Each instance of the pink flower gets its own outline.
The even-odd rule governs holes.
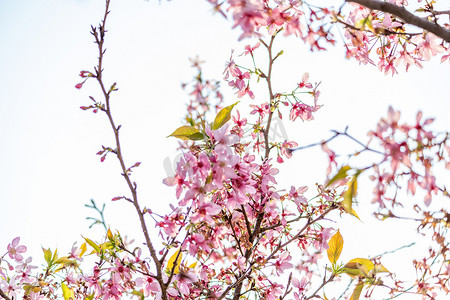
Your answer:
[[[16,277],[12,277],[8,283],[5,279],[1,278],[0,279],[0,289],[11,299],[19,299],[19,295],[18,291],[22,290],[21,289],[21,287],[15,284]]]
[[[428,61],[432,57],[444,51],[444,48],[440,45],[435,43],[436,37],[436,36],[430,33],[426,33],[425,36],[420,35],[416,36],[412,39],[412,41],[418,44],[417,49],[419,53],[420,57]]]
[[[280,148],[280,150],[281,154],[287,157],[287,158],[291,158],[292,156],[292,152],[291,148],[297,147],[299,145],[294,141],[289,141],[291,142],[285,141],[284,141]]]
[[[254,50],[258,48],[260,46],[260,42],[259,42],[254,45],[256,46],[251,47],[250,45],[246,45],[245,48],[245,52],[242,54],[247,55],[249,54],[253,56],[253,54]]]
[[[136,284],[139,286],[143,286],[144,294],[145,297],[147,297],[151,295],[151,293],[156,293],[160,291],[160,287],[157,281],[153,278],[149,276],[144,276],[146,277],[140,277],[136,279]]]
[[[293,264],[289,262],[292,258],[289,254],[290,253],[286,251],[281,254],[273,265],[275,266],[277,275],[279,276],[280,274],[284,272],[284,270],[289,269],[293,267]]]
[[[317,234],[317,238],[315,242],[314,243],[315,248],[319,251],[325,250],[329,248],[328,244],[328,240],[331,238],[333,230],[332,228],[326,228],[321,231],[321,232]]]
[[[308,82],[309,78],[309,73],[306,72],[302,77],[302,80],[298,85],[299,88],[311,88],[313,87],[311,83]]]
[[[13,241],[7,246],[8,252],[8,253],[11,259],[15,259],[18,263],[19,262],[23,260],[23,255],[22,257],[21,253],[25,253],[27,250],[26,246],[22,245],[19,245],[20,237],[17,237],[13,239]]]
[[[298,292],[294,292],[294,296],[295,300],[298,300],[303,299],[304,292],[306,291],[306,287],[308,284],[308,282],[306,278],[302,278],[300,281],[296,278],[294,277],[292,280],[292,285],[298,289]]]
[[[92,77],[93,75],[91,72],[87,71],[81,71],[79,75],[79,76],[83,78]]]
[[[79,83],[75,85],[75,88],[80,89],[81,89],[84,83],[83,81],[83,83]]]
[[[306,197],[303,196],[303,193],[307,191],[308,187],[304,186],[297,189],[296,190],[294,186],[291,186],[291,191],[290,189],[289,195],[294,201],[299,211],[303,211],[302,206],[303,208],[303,204],[305,205],[307,204],[307,200]]]

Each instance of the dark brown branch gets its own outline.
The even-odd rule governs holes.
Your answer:
[[[9,297],[8,297],[0,288],[0,296],[6,300],[13,300]]]
[[[350,2],[359,4],[370,9],[376,10],[384,12],[389,13],[401,19],[408,24],[413,25],[430,32],[441,38],[450,44],[450,31],[439,25],[422,18],[411,13],[403,7],[387,2],[380,1],[376,0],[346,0],[346,2]]]

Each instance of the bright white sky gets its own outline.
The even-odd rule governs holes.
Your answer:
[[[75,0],[0,1],[0,135],[2,139],[0,150],[0,249],[6,249],[6,245],[18,235],[34,256],[41,256],[40,246],[57,248],[63,253],[69,250],[73,242],[81,240],[81,234],[96,239],[103,233],[100,227],[89,230],[85,217],[94,214],[83,206],[92,198],[99,203],[107,202],[106,217],[111,227],[140,240],[141,234],[132,208],[124,202],[110,203],[110,198],[128,193],[113,155],[102,164],[95,154],[102,146],[112,145],[113,137],[105,117],[80,110],[81,105],[90,105],[89,95],[99,98],[99,91],[94,81],[88,82],[80,92],[73,87],[79,80],[79,71],[92,68],[96,62],[97,50],[89,33],[91,24],[97,24],[104,12],[103,1]],[[125,157],[129,165],[141,160],[142,164],[134,173],[143,205],[159,211],[166,211],[168,203],[174,203],[174,190],[160,183],[168,174],[163,165],[163,160],[174,161],[177,141],[166,138],[181,122],[188,97],[179,84],[190,80],[193,74],[188,58],[197,55],[208,62],[204,65],[204,77],[220,79],[231,50],[241,53],[245,45],[255,41],[237,42],[238,30],[230,31],[231,23],[213,14],[209,4],[201,0],[163,2],[138,0],[113,0],[108,27],[105,75],[107,81],[118,82],[119,91],[112,100],[117,122],[123,125],[121,131]],[[425,116],[436,117],[435,129],[449,130],[450,94],[450,69],[448,63],[441,65],[437,59],[425,65],[423,71],[413,68],[407,73],[400,69],[400,74],[393,78],[380,73],[374,66],[360,66],[354,61],[346,61],[343,48],[337,47],[321,53],[312,53],[298,40],[281,38],[276,47],[286,52],[275,67],[274,82],[277,91],[292,90],[304,72],[309,72],[312,81],[322,81],[320,103],[324,105],[313,122],[307,123],[283,121],[289,139],[304,145],[330,137],[329,130],[350,126],[350,132],[364,140],[366,134],[386,112],[389,105],[401,110],[405,119],[414,121],[417,110],[423,110]],[[379,254],[413,242],[415,229],[395,223],[379,223],[370,218],[370,209],[359,208],[364,224],[347,216],[330,226],[341,229],[345,242],[342,260]],[[315,182],[324,182],[326,158],[318,149],[298,153],[281,168],[279,183],[284,187],[310,185],[313,194]],[[419,253],[426,245],[383,258],[384,265],[392,271],[401,274],[410,274],[414,271],[407,254]],[[360,186],[360,204],[369,207],[371,185]],[[227,105],[236,102],[234,95],[224,84]],[[253,101],[245,97],[237,108],[243,111]],[[255,101],[264,102],[263,91]],[[35,262],[43,262],[40,257]]]

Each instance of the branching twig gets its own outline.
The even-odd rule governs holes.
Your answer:
[[[162,265],[158,258],[150,238],[144,216],[144,214],[139,205],[137,194],[137,184],[131,181],[130,176],[123,157],[119,136],[119,132],[120,126],[116,126],[111,111],[110,96],[112,92],[116,90],[114,83],[109,90],[106,89],[102,78],[103,68],[103,59],[106,49],[104,49],[104,38],[106,31],[106,21],[109,11],[110,0],[106,0],[106,7],[104,16],[101,23],[98,28],[92,27],[91,34],[95,37],[95,42],[98,46],[99,55],[98,60],[98,64],[95,68],[95,76],[101,88],[104,98],[105,98],[106,108],[102,110],[106,113],[112,129],[113,129],[116,146],[115,153],[120,164],[123,176],[129,188],[132,195],[132,202],[138,215],[139,219],[146,243],[148,249],[156,267],[157,279],[161,287],[162,295],[162,299],[167,300],[166,289],[167,287],[164,283],[162,277]]]

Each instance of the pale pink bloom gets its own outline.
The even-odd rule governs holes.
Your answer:
[[[313,87],[311,83],[308,82],[309,78],[309,73],[307,72],[302,76],[302,80],[299,84],[298,82],[298,87],[301,88],[311,88]]]
[[[275,262],[274,264],[273,264],[276,269],[276,272],[278,276],[284,272],[284,270],[289,269],[293,267],[293,264],[289,262],[292,258],[289,254],[290,253],[286,251],[281,254]]]
[[[428,61],[432,57],[444,51],[444,48],[440,45],[435,43],[436,37],[436,36],[430,33],[426,33],[425,36],[421,35],[416,36],[411,40],[415,43],[418,44],[417,48],[416,48],[419,53],[420,57]]]
[[[143,286],[144,294],[145,297],[147,297],[151,295],[152,293],[156,293],[160,291],[160,287],[157,281],[153,278],[149,276],[144,276],[146,277],[140,277],[136,279],[136,284],[141,287]]]
[[[184,270],[187,272],[181,272],[174,277],[175,279],[173,280],[177,281],[177,286],[180,292],[184,295],[189,295],[190,293],[190,288],[188,287],[192,286],[193,282],[197,281],[198,277],[193,271],[192,269],[186,268],[188,270]]]
[[[292,152],[291,148],[297,147],[299,145],[294,141],[289,141],[291,142],[285,141],[284,141],[280,148],[280,150],[281,154],[287,157],[287,158],[291,158],[292,156]]]
[[[245,52],[242,54],[246,55],[250,54],[253,55],[254,50],[258,48],[260,46],[260,42],[257,42],[252,48],[250,45],[246,45],[245,48]]]
[[[396,58],[394,59],[394,63],[397,68],[401,61],[402,61],[406,68],[406,72],[408,70],[410,65],[414,64],[420,68],[422,68],[423,67],[419,60],[413,57],[406,51],[400,51],[399,53],[400,55]]]
[[[74,245],[73,245],[70,253],[68,257],[68,258],[78,260],[76,261],[81,261],[84,260],[80,257],[82,250]]]
[[[328,240],[331,238],[333,230],[332,228],[324,228],[321,232],[317,234],[317,238],[315,242],[314,243],[315,248],[319,251],[325,250],[329,248],[328,244]]]
[[[115,266],[109,268],[109,272],[111,272],[111,276],[114,280],[116,282],[125,281],[130,280],[132,275],[131,276],[130,268],[126,266],[122,263],[122,261],[117,258],[116,258],[115,262]]]
[[[5,277],[3,278],[0,278],[0,289],[11,299],[19,299],[21,288],[20,286],[16,285],[15,281],[16,279],[17,278],[13,277],[7,282],[4,278],[7,278]]]
[[[168,216],[164,216],[164,220],[156,223],[155,226],[156,227],[160,227],[163,231],[164,229],[165,234],[171,237],[175,237],[176,236],[178,232],[178,228],[176,222],[173,220]]]
[[[327,176],[329,176],[332,170],[333,166],[337,166],[336,156],[335,152],[330,149],[329,148],[327,144],[328,143],[323,142],[321,145],[322,150],[328,155],[329,161],[329,165],[327,169]]]
[[[25,253],[27,250],[26,246],[22,245],[19,245],[20,237],[17,237],[12,240],[12,241],[7,247],[8,253],[10,258],[15,260],[18,262],[22,261],[23,259],[23,255],[22,257],[21,253]]]
[[[378,64],[378,68],[380,71],[385,73],[386,76],[391,70],[392,77],[394,74],[398,74],[398,73],[394,66],[394,59],[381,59]]]
[[[298,117],[304,121],[310,121],[314,119],[312,113],[317,111],[321,106],[315,105],[314,107],[300,102],[296,102],[293,106],[290,113],[290,120],[293,121]]]
[[[264,298],[262,299],[269,300],[274,300],[279,299],[279,298],[283,293],[283,285],[274,283],[272,283],[264,293]]]
[[[222,209],[222,207],[218,205],[211,202],[207,202],[209,203],[204,203],[200,205],[192,216],[191,219],[191,223],[195,224],[196,223],[200,223],[204,221],[205,222],[210,225],[214,225],[214,220],[212,217],[217,215]]]
[[[306,287],[309,283],[305,277],[303,277],[300,281],[296,278],[294,277],[292,280],[292,284],[296,289],[297,287],[298,291],[294,292],[294,296],[295,300],[299,300],[304,299],[303,296],[306,290]]]
[[[241,195],[235,192],[231,192],[227,197],[226,206],[230,211],[239,206],[244,204],[248,203],[249,200],[247,196],[243,195]]]
[[[308,187],[304,186],[297,189],[296,190],[294,186],[291,186],[291,191],[290,189],[289,195],[294,201],[297,206],[297,207],[300,212],[303,211],[303,205],[307,205],[307,201],[306,197],[303,196],[303,193],[307,191]]]
[[[230,2],[230,10],[234,10],[233,14],[233,18],[235,21],[233,28],[239,26],[242,28],[243,32],[239,38],[240,41],[244,38],[253,36],[257,36],[261,35],[256,31],[262,26],[267,26],[266,16],[262,10],[263,8],[262,4],[257,2],[252,3],[245,1],[238,1],[234,3]]]
[[[284,35],[287,36],[293,34],[297,37],[301,37],[302,36],[302,32],[305,28],[305,26],[301,23],[300,19],[303,14],[304,13],[300,12],[292,16],[290,20],[286,23],[284,27],[285,29]]]
[[[30,300],[39,300],[47,298],[44,296],[46,295],[44,295],[39,292],[32,292],[28,295],[30,296]]]
[[[250,107],[254,108],[253,109],[250,113],[251,114],[259,114],[260,118],[263,119],[267,113],[268,114],[270,111],[270,107],[268,103],[264,103],[260,105],[261,106],[251,104]]]
[[[105,300],[113,299],[114,300],[120,300],[122,296],[122,292],[125,290],[123,286],[111,279],[109,279],[103,286],[102,292],[103,296],[102,299]]]

